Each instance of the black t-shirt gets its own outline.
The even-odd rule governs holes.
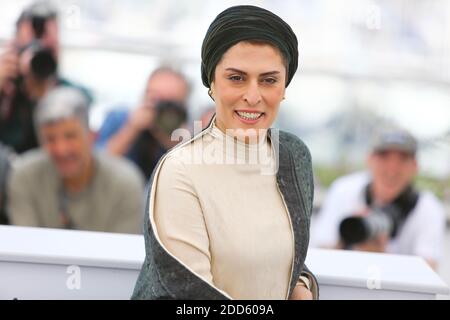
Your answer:
[[[149,179],[160,158],[164,155],[167,151],[152,134],[149,130],[144,130],[138,137],[135,142],[132,146],[129,151],[129,156],[137,165],[141,171],[144,175],[146,179]]]
[[[0,142],[13,148],[15,152],[22,153],[26,151],[37,147],[38,144],[34,127],[33,114],[36,103],[28,98],[25,94],[19,92],[9,101],[5,101],[8,99],[2,94],[0,94]]]

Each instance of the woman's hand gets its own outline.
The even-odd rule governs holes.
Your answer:
[[[307,289],[304,285],[299,284],[297,285],[296,285],[289,299],[290,300],[313,300],[313,295],[311,291]]]

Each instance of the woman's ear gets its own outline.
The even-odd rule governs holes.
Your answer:
[[[208,94],[213,101],[215,101],[214,96],[214,83],[215,82],[211,83],[211,85],[208,91]]]
[[[212,94],[212,90],[210,88],[208,91],[208,94],[213,101],[215,101]]]

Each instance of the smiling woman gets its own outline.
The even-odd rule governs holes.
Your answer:
[[[211,95],[216,104],[216,123],[219,129],[223,131],[227,129],[268,129],[275,120],[281,102],[284,96],[286,80],[286,70],[281,53],[277,48],[265,43],[257,43],[244,41],[236,44],[227,51],[216,68],[214,80],[211,85]]]
[[[152,175],[145,219],[146,257],[132,298],[141,299],[304,299],[318,298],[317,281],[304,264],[308,246],[313,194],[311,159],[308,149],[297,136],[270,128],[276,118],[287,87],[297,68],[298,55],[297,38],[289,26],[281,18],[262,8],[251,6],[236,6],[223,11],[212,23],[204,39],[202,50],[202,79],[215,103],[216,113],[209,124],[199,135],[169,151],[160,161]]]

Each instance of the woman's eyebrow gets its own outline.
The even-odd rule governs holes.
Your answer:
[[[275,75],[280,74],[280,71],[269,71],[271,72],[266,72],[261,74],[260,76],[264,76]]]
[[[246,75],[247,73],[241,70],[234,68],[226,68],[226,71],[230,71],[240,73]]]
[[[227,68],[224,70],[229,71],[236,72],[245,75],[247,75],[248,74],[244,71],[234,68]],[[260,76],[276,75],[281,73],[278,71],[274,70],[276,71],[271,71],[260,74]]]

